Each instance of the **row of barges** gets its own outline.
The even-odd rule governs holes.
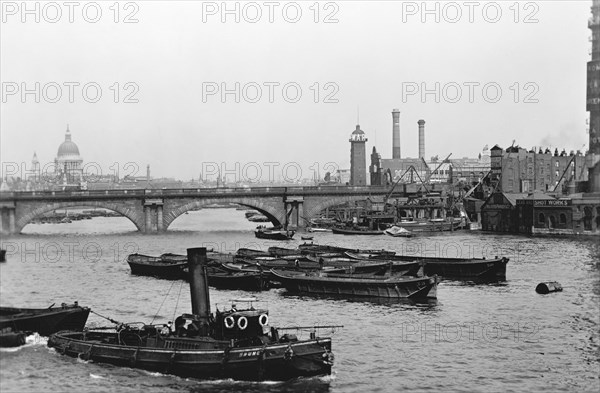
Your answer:
[[[328,294],[373,297],[404,298],[435,298],[438,278],[484,282],[505,280],[508,258],[450,258],[407,256],[384,250],[360,250],[331,246],[305,243],[295,249],[278,247],[271,247],[266,251],[242,248],[234,254],[208,252],[208,285],[221,289],[265,290],[275,287],[285,287],[288,291],[312,294]],[[127,260],[133,274],[146,275],[170,279],[185,278],[187,274],[183,255],[167,254],[155,257],[132,253]]]

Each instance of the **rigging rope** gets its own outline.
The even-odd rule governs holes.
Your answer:
[[[175,315],[177,311],[179,301],[183,284],[184,281],[181,281],[179,292],[177,299],[176,306],[175,306],[172,318],[173,322],[175,319]]]
[[[162,302],[157,311],[150,324],[151,325],[152,325],[157,316],[161,309],[172,288],[176,281],[173,281],[173,282],[170,287]]]
[[[108,317],[102,315],[92,310],[90,310],[90,312],[99,316],[110,321],[111,322],[116,324],[120,324],[121,323]]]

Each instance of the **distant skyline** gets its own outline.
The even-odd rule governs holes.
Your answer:
[[[263,3],[229,2],[231,14],[222,12],[221,2],[163,1],[120,2],[118,11],[109,3],[99,2],[101,17],[93,24],[97,10],[86,1],[72,11],[73,23],[68,22],[69,10],[63,6],[58,23],[49,23],[57,14],[51,3],[39,2],[39,23],[19,9],[21,2],[3,2],[0,42],[0,77],[2,84],[0,119],[0,161],[29,164],[35,150],[41,163],[53,162],[68,125],[85,163],[96,162],[106,175],[116,162],[122,174],[128,161],[136,163],[142,177],[150,164],[153,177],[196,178],[214,162],[234,171],[275,168],[281,178],[279,168],[296,163],[303,169],[302,178],[312,178],[317,168],[320,179],[331,166],[350,168],[350,134],[355,128],[360,107],[360,125],[367,138],[367,159],[374,145],[384,159],[392,156],[392,108],[400,108],[401,157],[418,157],[418,119],[425,119],[426,156],[477,157],[484,145],[508,147],[512,142],[526,148],[537,146],[573,150],[587,150],[586,69],[590,48],[588,22],[592,1],[574,1],[507,2],[478,2],[469,23],[469,9],[460,2],[427,2],[433,12],[424,15],[420,2],[380,2],[350,1],[318,3],[318,14],[313,2],[278,2],[272,11],[273,23],[268,22],[269,10]],[[432,93],[420,98],[422,88],[432,89],[439,83],[439,103]],[[39,104],[33,93],[21,97],[22,88],[34,89],[39,82]],[[220,95],[223,88],[232,89],[239,83],[239,103],[234,94]],[[498,87],[503,91],[496,103],[491,103]],[[482,94],[482,86],[488,85],[488,96]],[[73,102],[69,102],[69,88],[73,88]],[[294,104],[297,88],[303,93]],[[458,9],[463,16],[453,24]],[[81,93],[85,84],[88,88],[86,98]],[[497,9],[502,13],[493,24]],[[103,95],[95,97],[98,86]],[[469,88],[474,94],[469,103]]]

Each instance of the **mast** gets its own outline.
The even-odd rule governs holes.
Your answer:
[[[206,269],[206,263],[207,259],[205,246],[198,248],[191,248],[187,249],[187,255],[189,274],[192,309],[192,314],[198,317],[200,334],[204,336],[208,334],[209,330],[210,310],[210,301]]]

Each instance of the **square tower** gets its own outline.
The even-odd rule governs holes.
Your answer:
[[[355,130],[353,131],[349,140],[351,144],[351,158],[350,185],[355,186],[367,186],[366,163],[366,143],[367,139],[364,132],[361,130],[359,125],[357,125]]]

